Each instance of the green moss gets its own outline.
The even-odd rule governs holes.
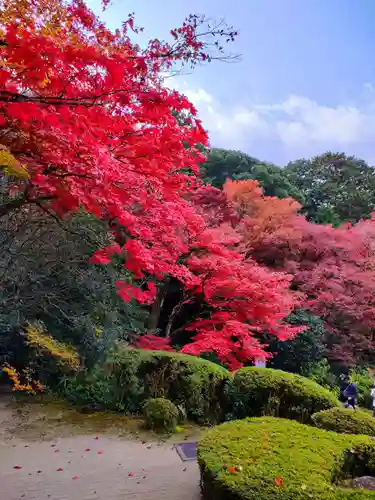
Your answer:
[[[354,434],[364,434],[372,436],[375,436],[375,420],[369,412],[362,410],[355,410],[343,408],[334,408],[316,413],[311,417],[314,425],[319,428],[334,431],[339,433]]]
[[[143,407],[143,412],[146,424],[147,427],[156,431],[175,432],[179,416],[179,410],[170,400],[163,398],[154,398],[146,401]]]
[[[1,413],[2,429],[6,440],[14,438],[29,441],[49,441],[65,437],[95,435],[119,436],[128,440],[139,440],[158,443],[163,442],[175,443],[186,441],[197,441],[202,433],[202,427],[189,423],[180,428],[177,434],[161,434],[145,428],[144,418],[140,416],[127,416],[118,413],[102,412],[84,413],[77,411],[77,408],[68,406],[65,401],[57,400],[48,395],[42,395],[37,398],[26,395],[19,399],[11,399],[8,405],[3,407]]]
[[[364,436],[342,435],[318,429],[289,420],[270,417],[261,417],[225,423],[206,432],[198,447],[198,457],[201,473],[201,481],[204,498],[210,500],[305,500],[311,498],[315,500],[344,500],[348,499],[365,500],[375,499],[375,491],[346,488],[342,485],[351,478],[366,475],[375,475],[375,442]]]
[[[242,418],[248,416],[255,416],[268,415],[309,421],[313,413],[340,405],[335,395],[315,382],[302,376],[278,370],[251,367],[242,369],[236,372],[233,379],[227,385],[227,392],[231,417]]]

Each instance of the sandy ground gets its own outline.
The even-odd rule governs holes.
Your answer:
[[[61,418],[58,427],[51,432],[51,424],[45,416],[38,415],[37,423],[30,417],[30,411],[10,407],[4,400],[0,400],[0,470],[1,500],[40,500],[44,499],[59,500],[118,500],[137,499],[152,500],[199,500],[199,475],[197,463],[181,461],[171,442],[160,443],[125,437],[122,432],[118,437],[112,427],[111,435],[105,432],[98,434],[86,433],[84,428],[74,428],[69,424],[61,426]]]

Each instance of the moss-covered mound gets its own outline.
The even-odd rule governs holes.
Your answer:
[[[296,419],[303,421],[309,421],[312,414],[322,410],[328,409],[340,405],[335,395],[312,380],[298,375],[268,368],[259,368],[251,367],[238,370],[231,381],[227,385],[228,407],[232,417],[239,418],[267,415]]]
[[[373,436],[375,436],[375,420],[369,412],[361,410],[355,410],[343,408],[334,408],[327,410],[316,413],[312,417],[312,421],[315,426],[324,429],[333,431],[338,433],[355,434],[363,434]]]
[[[188,418],[203,423],[215,423],[223,420],[224,396],[224,387],[226,382],[232,378],[231,372],[222,367],[209,361],[193,356],[167,352],[130,349],[121,348],[115,351],[101,368],[70,380],[66,387],[65,393],[70,401],[80,406],[86,406],[97,409],[120,411],[127,413],[134,413],[142,411],[143,403],[150,398],[167,398],[180,407]]]
[[[304,500],[310,499],[319,500],[375,500],[375,491],[355,489],[345,487],[353,477],[375,475],[375,442],[366,436],[342,435],[318,429],[289,420],[270,417],[262,417],[225,423],[208,431],[199,443],[198,456],[201,472],[201,482],[203,495],[206,500]]]
[[[151,429],[161,432],[173,432],[175,431],[179,416],[179,410],[171,401],[165,398],[151,398],[144,403],[143,412],[145,419],[146,426]]]

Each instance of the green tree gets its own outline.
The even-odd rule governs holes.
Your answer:
[[[304,206],[308,219],[318,223],[328,223],[336,225],[346,221],[356,222],[362,218],[367,218],[375,209],[375,171],[365,161],[353,156],[348,156],[343,153],[334,153],[328,152],[310,159],[302,159],[291,162],[285,167],[285,173],[288,179],[304,196]]]
[[[309,373],[311,367],[324,358],[325,348],[324,343],[325,329],[323,321],[318,317],[305,310],[297,310],[289,316],[288,322],[294,325],[304,325],[308,328],[294,339],[282,342],[277,340],[273,337],[269,338],[269,350],[274,354],[270,364],[270,367],[304,375]]]
[[[24,209],[0,219],[0,274],[1,278],[0,301],[0,361],[10,361],[21,347],[22,341],[18,335],[26,321],[41,321],[50,334],[58,340],[69,342],[77,347],[83,359],[92,364],[117,339],[127,340],[128,333],[136,333],[143,330],[146,313],[140,306],[123,302],[115,291],[114,283],[119,279],[127,279],[121,261],[104,267],[89,263],[90,255],[99,247],[108,244],[110,236],[106,225],[88,214],[79,214],[69,221],[55,219],[40,209]]]
[[[228,177],[233,180],[242,180],[253,179],[258,180],[263,189],[266,196],[275,196],[280,198],[291,197],[303,203],[303,198],[298,190],[288,179],[285,174],[283,169],[273,164],[261,161],[242,152],[215,148],[209,151],[207,161],[202,166],[202,173],[206,182],[216,187],[221,188]]]

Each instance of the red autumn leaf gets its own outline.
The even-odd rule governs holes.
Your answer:
[[[230,467],[229,469],[228,467],[228,472],[232,474],[234,474],[238,472],[236,467]]]
[[[130,472],[128,475],[128,477],[133,477],[136,475],[134,473]]]
[[[283,487],[283,482],[282,480],[278,475],[275,479],[275,485],[278,487]]]
[[[80,477],[76,476],[75,476],[71,479],[76,480]]]
[[[88,452],[91,451],[91,450],[92,449],[88,448],[84,451]]]
[[[93,439],[98,440],[99,440],[99,436],[97,436]]]
[[[56,452],[54,453],[59,453],[61,451],[58,449],[54,451]]]
[[[103,452],[101,451],[96,452],[100,455],[101,454],[103,454]]]
[[[17,465],[13,467],[14,469],[18,470],[22,469],[22,467],[18,465]]]
[[[58,468],[57,471],[59,472],[64,470],[62,468]]]

